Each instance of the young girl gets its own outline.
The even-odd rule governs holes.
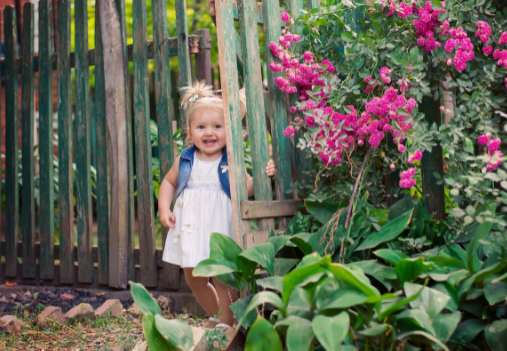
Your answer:
[[[220,310],[220,324],[212,317],[206,328],[224,327],[233,326],[233,315],[229,306],[232,302],[228,287],[213,277],[214,288],[207,277],[195,277],[192,272],[194,267],[201,261],[209,258],[210,233],[217,232],[234,238],[226,146],[225,126],[222,99],[214,95],[211,87],[197,81],[194,85],[183,89],[182,106],[188,108],[187,132],[188,136],[186,142],[193,145],[183,151],[163,180],[159,193],[159,203],[160,223],[170,229],[166,241],[162,260],[183,267],[186,281],[200,305],[210,317],[218,315]],[[275,173],[274,161],[270,160],[266,168],[267,175],[272,177]],[[247,187],[249,196],[253,196],[253,180],[247,173]],[[246,111],[244,93],[240,93],[242,119]],[[173,213],[170,209],[171,202],[176,195],[176,200]]]

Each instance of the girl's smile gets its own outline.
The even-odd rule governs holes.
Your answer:
[[[193,113],[188,131],[187,131],[197,149],[197,156],[204,161],[214,161],[222,155],[222,150],[226,144],[224,118],[222,111],[212,109],[208,110],[202,109]]]

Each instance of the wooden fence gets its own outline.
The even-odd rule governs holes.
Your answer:
[[[110,232],[111,183],[106,115],[106,87],[102,36],[100,14],[96,12],[95,49],[88,50],[88,17],[86,0],[74,0],[75,17],[71,18],[71,1],[57,0],[57,22],[52,26],[52,0],[41,0],[39,4],[39,53],[34,52],[34,7],[30,2],[23,6],[22,47],[18,58],[15,11],[13,7],[3,9],[5,48],[5,58],[1,62],[1,70],[5,83],[6,152],[5,171],[6,216],[5,240],[0,241],[0,272],[6,279],[34,285],[42,280],[46,284],[102,284],[117,288],[126,288],[128,280],[140,281],[144,286],[176,290],[180,287],[180,268],[161,262],[161,253],[155,246],[154,215],[150,129],[150,117],[158,122],[160,171],[165,174],[174,160],[173,133],[174,108],[171,95],[170,57],[178,57],[179,85],[184,87],[192,80],[190,54],[196,57],[196,78],[211,83],[210,40],[209,31],[203,30],[192,36],[188,36],[185,0],[176,0],[177,38],[168,38],[166,0],[152,0],[153,41],[147,41],[146,0],[133,1],[133,45],[127,45],[125,6],[124,0],[115,0],[116,10],[120,17],[125,79],[130,82],[128,62],[133,62],[133,89],[126,83],[128,171],[126,184],[120,185],[127,188],[128,220],[122,232]],[[34,119],[35,77],[38,73],[39,115],[39,180],[40,208],[35,207],[35,195]],[[96,116],[97,161],[95,183],[96,202],[92,202],[91,167],[91,112]],[[150,116],[148,85],[148,62],[152,58],[155,64],[155,116]],[[18,122],[22,124],[21,149],[22,180],[18,174]],[[57,72],[58,111],[53,111],[53,71]],[[94,111],[90,111],[90,73],[95,75],[95,94]],[[54,154],[53,112],[57,112],[57,155]],[[75,52],[71,52],[71,21],[75,25]],[[18,115],[18,82],[21,76],[21,116]],[[57,47],[52,46],[53,28],[57,28]],[[137,213],[134,206],[134,191],[137,191]],[[92,225],[96,211],[97,232]],[[97,247],[91,244],[95,234],[98,241]],[[139,249],[135,248],[135,236],[139,238]],[[55,210],[58,214],[59,223],[55,223]],[[54,165],[55,159],[58,165],[56,175]],[[56,178],[58,185],[57,193],[54,184]],[[21,199],[19,192],[20,182],[22,186]],[[20,217],[22,224],[19,232]]]

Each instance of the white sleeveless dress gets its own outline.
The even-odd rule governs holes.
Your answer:
[[[184,268],[194,267],[201,261],[209,258],[210,248],[210,234],[216,232],[226,235],[234,239],[231,201],[221,187],[218,175],[218,169],[221,157],[215,161],[203,161],[198,159],[195,153],[191,174],[186,187],[177,198],[173,211],[176,218],[175,227],[168,232],[162,259],[166,262],[178,265]],[[219,171],[228,172],[226,166]]]

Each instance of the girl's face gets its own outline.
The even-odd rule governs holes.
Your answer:
[[[193,113],[188,130],[187,131],[197,149],[197,154],[201,160],[210,161],[218,159],[222,154],[222,150],[226,144],[225,128],[223,112],[218,110],[212,109],[207,110],[201,109]]]

